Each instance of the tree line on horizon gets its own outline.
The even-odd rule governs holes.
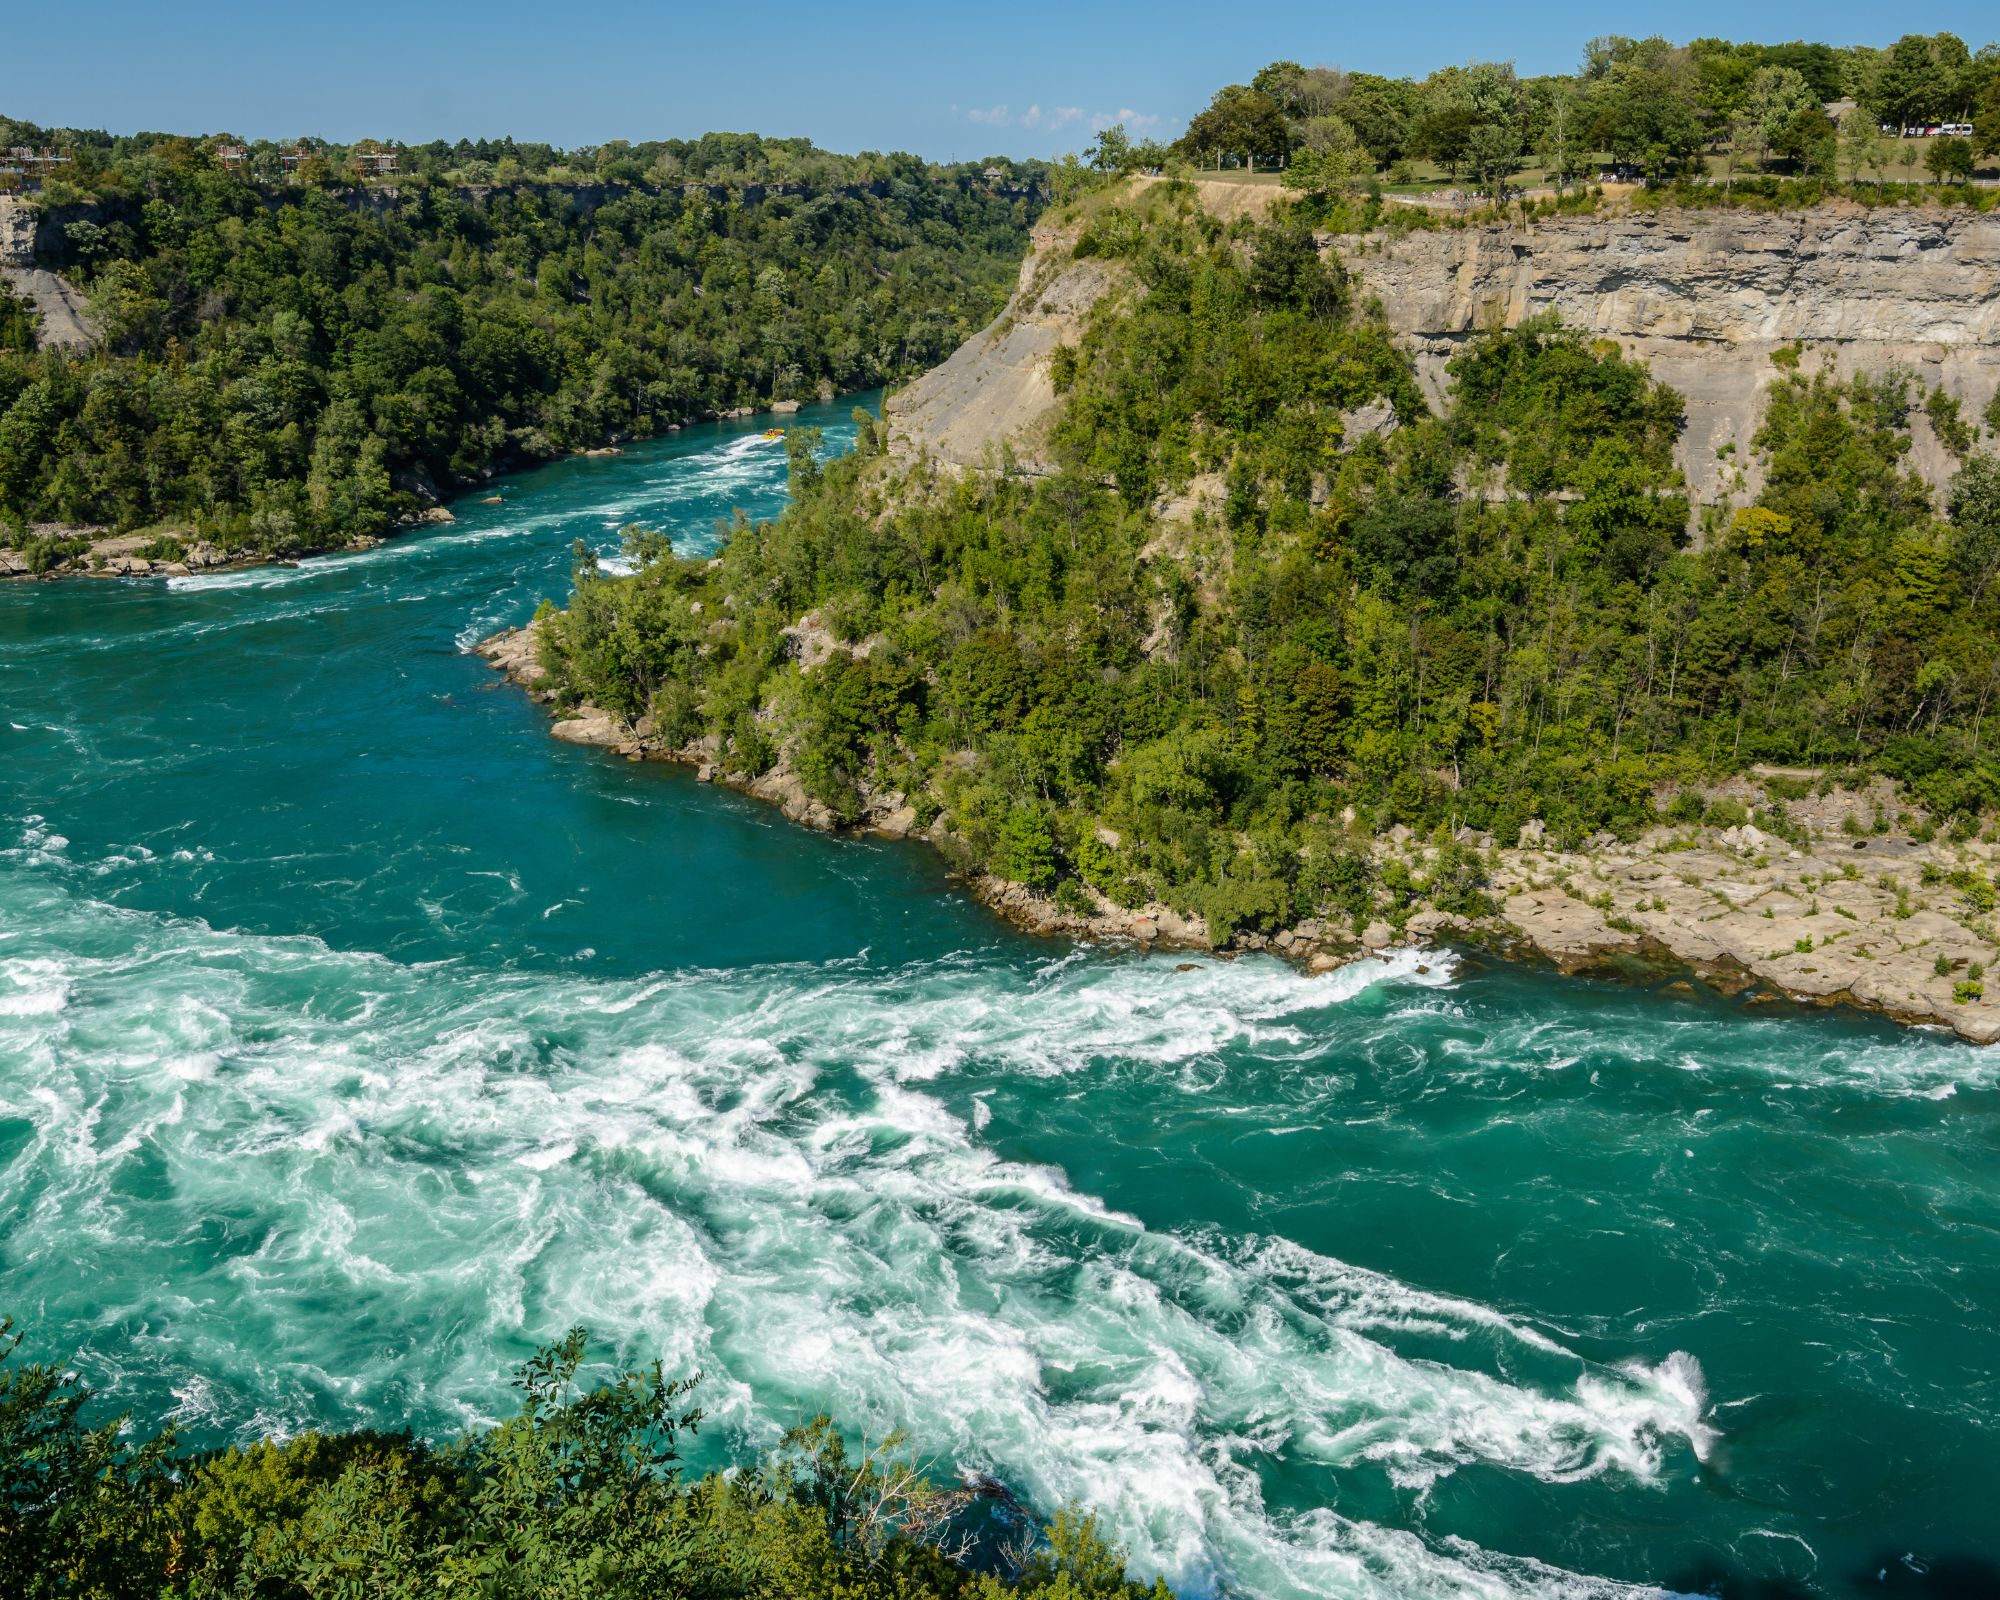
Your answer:
[[[1989,43],[1975,53],[1953,33],[1905,36],[1884,48],[1798,42],[1770,45],[1701,38],[1684,45],[1612,35],[1590,40],[1575,73],[1520,77],[1511,62],[1476,61],[1438,69],[1420,80],[1278,60],[1244,83],[1224,86],[1172,144],[1130,141],[1122,127],[1108,131],[1085,156],[1097,168],[1163,167],[1174,159],[1209,168],[1299,169],[1302,188],[1334,188],[1378,174],[1407,182],[1420,162],[1494,190],[1525,163],[1536,162],[1559,188],[1587,175],[1600,159],[1652,182],[1699,175],[1712,154],[1755,171],[1770,167],[1818,176],[1884,170],[1893,147],[1884,133],[1965,125],[1971,133],[1936,138],[1925,151],[1931,174],[1942,182],[1969,178],[1979,158],[2000,153],[2000,47]]]
[[[417,142],[365,140],[345,143],[310,135],[287,139],[248,139],[223,131],[199,136],[165,132],[112,133],[107,130],[44,126],[0,114],[0,154],[13,147],[60,148],[72,159],[55,172],[44,203],[59,204],[73,198],[115,196],[145,185],[159,169],[215,168],[228,171],[245,184],[357,185],[365,180],[355,155],[369,149],[394,152],[396,184],[605,184],[660,188],[689,185],[832,188],[900,181],[984,182],[994,172],[1010,187],[1027,187],[1043,181],[1047,163],[994,156],[976,162],[934,163],[905,152],[839,153],[818,148],[810,140],[715,131],[690,139],[624,140],[566,148],[539,141],[481,137]],[[295,167],[284,164],[288,155],[302,158]]]

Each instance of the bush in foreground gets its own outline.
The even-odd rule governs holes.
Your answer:
[[[795,1428],[769,1456],[744,1468],[690,1479],[682,1473],[680,1445],[702,1418],[687,1401],[697,1379],[667,1379],[659,1365],[592,1388],[580,1383],[587,1336],[578,1328],[519,1369],[520,1411],[498,1426],[437,1445],[404,1432],[315,1432],[216,1451],[184,1450],[172,1424],[145,1438],[120,1418],[91,1419],[91,1391],[59,1366],[10,1363],[20,1340],[0,1321],[0,1592],[23,1600],[251,1596],[264,1600],[482,1596],[569,1600],[839,1596],[846,1600],[1002,1600],[1003,1596],[1167,1600],[1164,1584],[1141,1588],[1090,1516],[1066,1510],[1038,1538],[999,1486],[941,1487],[889,1440],[857,1457],[827,1417]]]

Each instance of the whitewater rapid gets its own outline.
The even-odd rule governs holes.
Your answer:
[[[1563,982],[1436,950],[1311,977],[1274,959],[1207,960],[1030,944],[952,892],[922,847],[820,837],[681,774],[551,742],[544,717],[464,651],[566,589],[574,542],[611,561],[633,520],[695,554],[782,504],[784,451],[725,426],[516,479],[449,529],[334,559],[155,583],[0,590],[0,1310],[145,1422],[172,1411],[199,1440],[366,1424],[445,1434],[507,1414],[511,1366],[576,1322],[593,1329],[603,1360],[702,1373],[703,1462],[745,1458],[822,1409],[874,1437],[901,1427],[939,1472],[987,1472],[1044,1512],[1077,1500],[1188,1596],[1628,1596],[1713,1588],[1731,1572],[1841,1594],[1975,1540],[1999,1485],[1987,1446],[2000,1385],[1983,1330],[2000,1309],[2000,1194],[1989,1174],[2000,1103],[1987,1055],[1880,1023],[1753,1014],[1717,1001]],[[833,407],[815,417],[839,449],[853,426]]]
[[[926,1088],[972,1062],[999,1074],[1061,1075],[1113,1059],[1168,1074],[1232,1045],[1281,1051],[1305,1045],[1326,1015],[1372,985],[1449,986],[1450,960],[1407,952],[1318,980],[1276,963],[1063,961],[1007,986],[980,962],[680,972],[617,982],[398,963],[297,938],[246,937],[93,902],[46,867],[8,875],[0,935],[0,1117],[26,1124],[4,1167],[9,1245],[44,1316],[87,1300],[118,1338],[92,1342],[113,1400],[144,1375],[179,1394],[181,1420],[250,1434],[411,1412],[479,1424],[502,1414],[504,1360],[552,1330],[581,1322],[625,1358],[700,1373],[712,1426],[751,1449],[822,1406],[873,1434],[911,1426],[942,1464],[994,1474],[1036,1504],[1105,1507],[1141,1568],[1196,1589],[1221,1576],[1258,1594],[1499,1593],[1492,1564],[1328,1511],[1274,1518],[1261,1507],[1258,1463],[1278,1449],[1336,1466],[1377,1463],[1395,1484],[1419,1487],[1475,1461],[1557,1482],[1613,1472],[1643,1484],[1714,1437],[1694,1359],[1601,1367],[1530,1322],[1476,1303],[1426,1293],[1271,1237],[1163,1234],[1075,1189],[1059,1171],[1001,1158]],[[1435,1334],[1519,1371],[1519,1377],[1398,1353],[1397,1335]],[[66,840],[32,822],[11,859],[63,862]]]

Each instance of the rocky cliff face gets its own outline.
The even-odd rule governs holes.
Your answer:
[[[1443,398],[1446,361],[1463,341],[1491,322],[1506,326],[1553,308],[1567,323],[1616,340],[1687,398],[1682,464],[1699,504],[1740,502],[1757,489],[1749,447],[1767,390],[1782,374],[1771,352],[1803,341],[1807,370],[1823,358],[1837,374],[1902,368],[1958,397],[1976,417],[2000,386],[2000,217],[1940,209],[1829,207],[1806,213],[1671,211],[1334,240],[1331,247],[1380,301],[1392,327],[1408,342],[1433,401]],[[1913,463],[1934,485],[1948,479],[1956,464],[1917,414]],[[1733,460],[1718,453],[1734,442]]]
[[[34,305],[39,317],[38,343],[44,348],[88,349],[96,340],[85,320],[85,301],[75,287],[54,273],[34,266],[41,217],[36,207],[17,197],[0,195],[0,280]]]
[[[1684,396],[1688,411],[1679,454],[1696,506],[1746,503],[1761,486],[1751,445],[1769,388],[1784,374],[1771,354],[1803,342],[1806,371],[1824,361],[1839,375],[1903,369],[1959,398],[1975,419],[2000,388],[2000,216],[1941,209],[1826,207],[1807,213],[1688,211],[1581,216],[1537,223],[1335,238],[1328,246],[1354,273],[1405,342],[1433,404],[1443,403],[1449,356],[1485,325],[1509,326],[1551,308],[1568,324],[1617,341]],[[905,454],[923,448],[958,466],[975,466],[1007,440],[1032,471],[1055,404],[1048,361],[1057,342],[1074,342],[1092,310],[1121,280],[1106,262],[1070,260],[1066,233],[1039,229],[1014,299],[994,324],[891,402],[892,440]],[[1935,487],[1946,483],[1958,465],[1916,411],[1912,465]],[[1274,191],[1256,188],[1251,198],[1266,205]]]
[[[998,461],[1002,443],[1010,444],[1018,461],[1031,472],[1043,466],[1044,431],[1058,402],[1050,375],[1050,359],[1058,343],[1076,343],[1093,308],[1126,276],[1111,262],[1070,257],[1075,230],[1036,228],[1013,295],[995,322],[887,402],[891,447],[900,455],[922,451],[961,469]]]
[[[0,196],[0,267],[27,267],[32,265],[37,225],[37,213],[29,203],[15,196]]]

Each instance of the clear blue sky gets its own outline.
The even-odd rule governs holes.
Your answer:
[[[1975,49],[2000,33],[2000,10],[1957,0],[1920,10],[1847,3],[1556,3],[1530,6],[1157,2],[1149,5],[904,3],[900,0],[691,4],[494,0],[484,4],[331,0],[309,5],[205,0],[16,0],[4,27],[10,70],[0,77],[0,112],[50,125],[356,139],[511,135],[566,145],[739,130],[807,137],[830,150],[909,149],[932,158],[1052,154],[1087,144],[1092,126],[1122,118],[1137,131],[1173,135],[1219,84],[1241,80],[1274,57],[1401,75],[1470,59],[1512,59],[1524,74],[1573,68],[1585,38],[1606,32],[1881,44],[1902,31],[1956,31]]]

